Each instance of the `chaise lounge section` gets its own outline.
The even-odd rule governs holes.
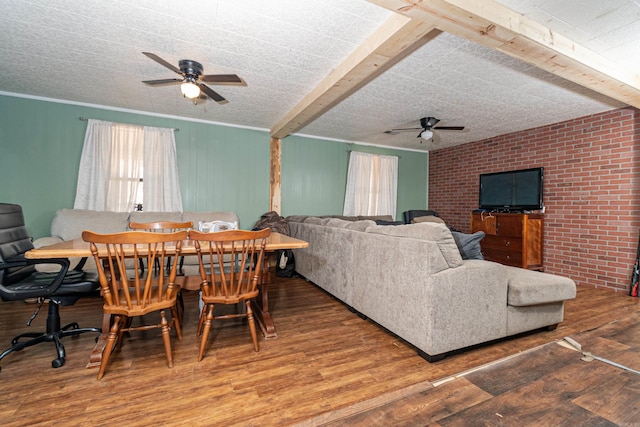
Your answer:
[[[576,298],[576,285],[570,278],[507,266],[484,260],[463,259],[450,230],[444,224],[429,222],[405,225],[381,226],[370,220],[349,221],[338,218],[290,216],[288,220],[292,236],[309,242],[309,248],[294,250],[297,272],[337,298],[364,317],[369,318],[415,347],[420,355],[431,362],[442,359],[449,352],[544,327],[553,328],[563,320],[564,301]]]

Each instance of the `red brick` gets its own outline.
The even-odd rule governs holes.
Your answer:
[[[470,211],[478,206],[478,188],[479,174],[541,166],[545,167],[544,200],[546,209],[545,222],[545,264],[547,272],[572,277],[578,284],[604,288],[619,292],[627,292],[632,266],[634,262],[640,227],[640,156],[636,147],[640,147],[640,112],[632,107],[602,113],[454,147],[431,151],[429,157],[429,208],[438,211],[451,227],[464,231],[470,231]]]

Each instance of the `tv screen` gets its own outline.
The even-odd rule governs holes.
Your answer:
[[[528,169],[484,174],[480,174],[479,206],[481,209],[498,210],[502,209],[507,210],[538,210],[543,208],[543,167]]]

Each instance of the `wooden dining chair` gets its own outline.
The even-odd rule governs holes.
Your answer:
[[[166,233],[170,233],[178,231],[187,230],[187,231],[194,227],[192,221],[181,222],[167,221],[155,221],[153,222],[147,222],[143,223],[139,222],[129,222],[129,229],[136,231],[159,232]],[[178,271],[178,275],[183,275],[183,269],[184,257],[181,257]],[[170,256],[167,260],[166,270],[168,274],[170,267],[171,260]],[[159,264],[157,260],[153,268],[157,269],[156,272],[159,272]],[[143,272],[145,267],[143,263],[139,265]]]
[[[168,367],[174,367],[169,333],[173,327],[176,331],[178,339],[182,338],[180,319],[176,302],[180,287],[176,283],[177,263],[172,263],[169,274],[152,274],[147,269],[147,275],[134,268],[132,273],[127,270],[127,261],[133,257],[136,266],[141,259],[152,266],[157,258],[163,266],[168,256],[180,256],[182,243],[187,237],[187,231],[168,233],[152,233],[133,231],[110,234],[100,234],[85,230],[82,234],[83,240],[89,242],[92,253],[96,262],[104,303],[103,307],[104,313],[111,315],[111,324],[98,375],[98,379],[102,378],[105,372],[111,355],[116,345],[122,345],[123,332],[161,328]],[[153,312],[159,312],[160,323],[132,326],[132,318],[146,315]],[[171,313],[171,320],[167,321],[165,312],[168,308]]]
[[[199,262],[203,308],[200,315],[197,333],[201,336],[198,361],[203,359],[209,334],[213,320],[220,319],[247,318],[254,349],[257,353],[259,349],[253,312],[251,306],[251,300],[258,296],[258,284],[267,237],[271,234],[269,228],[258,231],[233,230],[210,233],[204,233],[193,230],[189,231],[189,239],[193,241]],[[217,304],[228,305],[237,305],[244,302],[245,308],[243,312],[227,314],[214,315],[214,308]]]

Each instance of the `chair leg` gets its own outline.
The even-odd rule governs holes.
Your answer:
[[[63,366],[65,363],[65,354],[66,354],[64,346],[58,335],[53,335],[53,340],[56,346],[56,349],[58,357],[56,359],[52,360],[52,366],[53,368],[57,368]]]
[[[254,349],[257,353],[259,350],[255,321],[249,299],[246,302],[246,309],[247,317],[249,325],[251,337],[253,342]]]
[[[184,315],[184,301],[182,292],[179,290],[176,296],[176,301],[177,315],[179,316],[180,322],[182,322]]]
[[[171,345],[170,338],[170,330],[169,325],[166,318],[165,311],[161,309],[160,313],[161,319],[161,325],[162,335],[166,356],[169,369],[173,367],[173,362]]]
[[[206,318],[204,322],[200,344],[199,354],[198,357],[198,361],[200,361],[204,358],[205,349],[208,339],[208,337],[213,319],[214,304],[206,304],[203,310],[203,316],[205,310],[207,311]],[[202,315],[201,317],[201,323],[202,321]]]
[[[116,339],[122,336],[121,328],[124,320],[121,316],[115,316],[107,338],[107,341],[103,350],[102,355],[101,362],[97,378],[102,379],[106,371],[107,366],[116,343]]]
[[[203,305],[202,309],[200,313],[197,331],[197,336],[201,336],[202,334],[202,330],[204,325],[204,321],[206,317],[206,316],[207,304]]]
[[[23,338],[35,338],[39,337],[43,335],[43,333],[39,332],[30,332],[28,333],[24,333],[17,336],[12,339],[11,344],[13,346],[14,346]]]
[[[47,341],[47,335],[42,333],[33,335],[22,334],[12,340],[12,346],[10,347],[0,354],[0,361],[9,354],[16,351],[20,351],[27,347],[29,347]],[[33,336],[34,338],[30,340],[19,342],[19,338],[26,336]]]
[[[179,340],[182,340],[181,321],[181,317],[178,312],[179,310],[180,309],[176,306],[172,306],[171,309],[172,322]]]
[[[116,345],[119,345],[121,348],[123,344],[123,336],[125,332],[129,332],[129,328],[130,328],[133,321],[133,317],[125,316],[121,316],[119,317],[121,324],[119,328]]]
[[[101,333],[103,329],[91,327],[87,328],[80,328],[77,322],[73,322],[61,328],[60,333],[60,337],[70,336],[75,337],[83,333],[93,332],[94,333]]]

